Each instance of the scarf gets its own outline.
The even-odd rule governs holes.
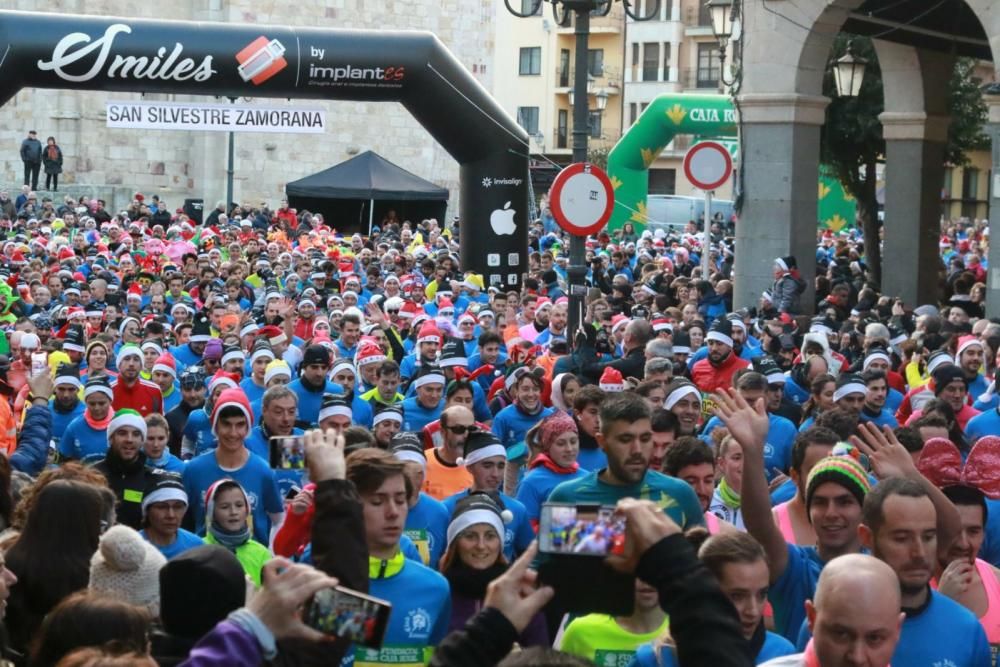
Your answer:
[[[47,151],[48,159],[54,161],[58,159],[58,149],[56,145],[52,145],[47,147]]]
[[[727,482],[725,478],[723,478],[718,487],[718,491],[720,498],[725,506],[734,510],[739,510],[741,503],[741,498],[740,494],[732,489]]]
[[[596,438],[586,433],[580,425],[579,420],[574,417],[574,421],[576,422],[580,446],[580,450],[595,450],[599,448]]]
[[[499,558],[492,566],[484,570],[480,570],[469,567],[457,555],[452,565],[444,574],[448,581],[452,592],[474,600],[482,600],[485,596],[487,587],[489,583],[504,573],[508,567]]]
[[[541,453],[529,464],[529,469],[534,469],[540,467],[544,467],[557,474],[569,475],[574,473],[579,469],[579,465],[576,461],[569,467],[564,467],[557,464],[545,453]]]
[[[113,417],[112,412],[110,409],[104,420],[97,420],[93,418],[88,408],[84,410],[84,416],[86,423],[93,429],[97,431],[106,431]]]
[[[540,399],[537,405],[533,411],[529,411],[522,406],[519,401],[514,400],[514,404],[521,413],[527,416],[534,417],[539,415],[544,408],[544,407]]]
[[[240,547],[249,542],[251,537],[249,525],[245,524],[239,531],[229,531],[223,528],[213,519],[209,526],[208,531],[219,544],[234,553]]]
[[[155,459],[151,457],[147,456],[146,464],[155,468],[163,469],[169,461],[169,457],[170,453],[168,449],[165,449],[161,457]]]

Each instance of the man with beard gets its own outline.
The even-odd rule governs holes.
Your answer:
[[[537,303],[532,321],[517,329],[516,334],[527,341],[534,343],[541,334],[548,328],[552,306],[552,302],[546,297],[537,299]],[[512,327],[508,324],[508,330]],[[511,336],[505,335],[506,339]]]
[[[585,378],[593,382],[597,383],[607,367],[615,368],[626,378],[635,378],[643,381],[645,374],[645,348],[647,344],[653,337],[653,329],[649,322],[643,319],[635,319],[624,325],[624,334],[622,340],[622,356],[609,362],[598,362],[586,363],[581,370]],[[596,352],[592,347],[588,352],[596,358]]]
[[[163,401],[161,389],[157,384],[141,378],[140,373],[143,361],[143,355],[140,347],[130,344],[125,344],[119,350],[116,357],[116,363],[119,373],[118,377],[111,382],[114,395],[112,406],[115,411],[126,409],[134,410],[144,417],[153,413],[163,413]]]
[[[734,352],[733,326],[730,320],[722,318],[715,321],[706,336],[708,352],[707,358],[699,361],[694,364],[691,371],[691,378],[695,385],[705,394],[714,392],[732,386],[733,375],[739,370],[750,365],[747,361],[738,357]]]
[[[202,314],[195,319],[191,335],[187,343],[170,348],[169,352],[174,357],[178,372],[182,372],[187,366],[200,364],[207,343],[211,338],[211,326],[209,318]]]
[[[146,423],[136,410],[124,409],[118,411],[107,426],[108,449],[105,458],[94,464],[94,469],[104,475],[117,498],[116,509],[117,521],[138,531],[141,527],[142,515],[142,500],[145,490],[154,484],[158,475],[165,474],[146,465],[146,456],[142,450],[147,430]]]
[[[318,423],[318,417],[324,393],[343,395],[341,387],[325,377],[331,365],[330,350],[322,345],[310,345],[304,352],[299,377],[287,386],[298,396],[298,411],[295,424],[301,428],[308,428]]]
[[[985,358],[985,349],[980,339],[971,335],[960,337],[954,362],[964,371],[969,393],[974,399],[987,392],[990,383],[981,373]]]
[[[60,364],[57,370],[54,385],[54,396],[49,402],[52,419],[52,440],[58,448],[61,437],[72,420],[83,414],[86,406],[78,396],[82,387],[77,368],[66,364]]]
[[[199,366],[190,366],[181,374],[179,383],[180,387],[181,401],[175,408],[167,412],[165,417],[169,426],[170,437],[168,446],[171,453],[176,456],[181,455],[183,432],[191,412],[204,406],[207,390],[205,383],[206,379],[203,369]]]
[[[466,440],[475,427],[475,421],[473,413],[466,406],[454,405],[443,411],[440,418],[443,441],[442,445],[428,452],[427,463],[423,489],[428,495],[437,500],[441,500],[454,494],[471,485],[472,477],[469,471],[458,462],[463,455]]]
[[[897,574],[901,592],[901,604],[906,616],[892,661],[893,665],[973,665],[987,667],[992,664],[990,648],[983,628],[974,614],[929,585],[939,557],[947,557],[949,542],[940,541],[936,521],[936,507],[924,485],[912,479],[892,478],[879,483],[865,500],[859,534],[863,545],[876,557],[888,564]]]
[[[567,337],[567,327],[568,317],[567,306],[561,303],[553,306],[549,314],[548,325],[545,330],[538,334],[534,343],[547,349],[555,340],[560,339],[565,340]]]
[[[593,471],[585,477],[560,484],[550,493],[549,502],[596,505],[614,505],[623,498],[628,497],[654,501],[683,529],[696,525],[704,526],[703,512],[695,492],[686,483],[649,469],[654,443],[650,409],[645,400],[634,393],[624,392],[605,398],[600,410],[600,431],[596,437],[607,458],[607,468]]]
[[[784,391],[787,378],[778,366],[775,360],[767,356],[754,358],[753,365],[754,370],[764,376],[767,382],[766,396],[767,400],[767,409],[770,414],[777,415],[789,420],[793,424],[799,424],[802,420],[802,412],[800,406],[785,396]]]
[[[871,422],[881,427],[886,426],[895,429],[898,425],[893,413],[886,408],[886,402],[888,394],[887,378],[884,372],[876,370],[867,370],[860,376],[866,387],[866,393],[864,403],[861,409],[859,417],[861,422]]]

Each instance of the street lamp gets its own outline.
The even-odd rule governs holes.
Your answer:
[[[726,53],[728,45],[733,33],[733,26],[739,15],[739,4],[734,4],[734,0],[706,0],[705,6],[709,11],[713,33],[719,45],[720,79],[725,86],[730,87],[734,85],[735,79],[730,80],[726,78]]]
[[[547,0],[552,3],[554,19],[559,26],[566,26],[572,16],[575,36],[574,80],[569,99],[573,112],[573,138],[572,159],[575,164],[587,162],[589,129],[589,94],[594,88],[593,77],[589,74],[588,51],[591,14],[604,15],[609,13],[614,0]],[[570,263],[568,274],[570,307],[569,312],[569,331],[576,332],[582,321],[583,301],[586,294],[585,237],[573,235],[570,240]],[[660,15],[661,0],[640,3],[630,0],[622,0],[625,14],[634,21],[647,21]],[[529,0],[517,3],[519,7],[515,9],[509,0],[503,0],[507,10],[515,16],[524,17],[536,15],[543,0]],[[603,91],[604,99],[597,95],[598,109],[607,107],[607,94]],[[645,5],[646,13],[642,15],[635,13],[640,5]]]
[[[605,111],[607,107],[609,95],[606,91],[602,89],[596,96],[597,110],[601,112]]]
[[[838,95],[842,97],[858,97],[864,78],[867,63],[867,59],[856,57],[851,53],[851,45],[849,41],[845,54],[834,63],[833,72]]]

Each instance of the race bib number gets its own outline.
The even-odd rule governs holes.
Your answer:
[[[356,648],[354,655],[354,667],[372,667],[380,665],[394,665],[398,667],[422,667],[429,662],[431,655],[431,648],[404,646],[384,646],[380,649]]]
[[[594,664],[598,667],[627,667],[631,661],[635,651],[623,651],[597,650],[595,653]]]
[[[430,561],[430,541],[428,531],[424,529],[408,529],[403,532],[413,542],[417,549],[424,565],[429,565]]]

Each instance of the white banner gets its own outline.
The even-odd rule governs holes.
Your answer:
[[[160,130],[187,130],[318,134],[326,131],[325,111],[314,108],[270,107],[227,104],[178,103],[147,101],[108,101],[106,105],[107,127],[112,128]]]

